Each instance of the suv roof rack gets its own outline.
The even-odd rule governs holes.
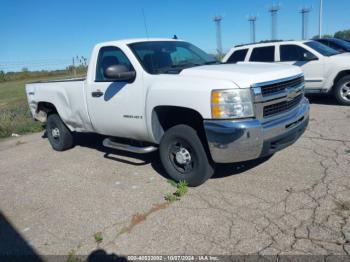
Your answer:
[[[292,40],[263,40],[255,43],[241,44],[233,46],[236,47],[246,46],[258,44],[269,43],[281,42],[286,41],[294,41]]]

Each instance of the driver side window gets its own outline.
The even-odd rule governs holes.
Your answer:
[[[315,57],[312,53],[301,47],[297,45],[281,45],[280,48],[280,60],[281,62],[294,61],[307,61],[309,60],[305,58],[308,57]]]
[[[128,71],[132,71],[134,70],[129,60],[123,52],[118,48],[114,46],[109,46],[107,47],[103,47],[100,49],[97,61],[96,72],[96,77],[95,81],[100,82],[109,81],[108,79],[104,77],[104,71],[109,67],[113,65],[124,65],[130,70]]]

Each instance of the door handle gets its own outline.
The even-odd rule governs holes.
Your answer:
[[[91,93],[92,97],[99,97],[103,96],[104,93],[100,90],[95,90],[97,91],[94,91]]]

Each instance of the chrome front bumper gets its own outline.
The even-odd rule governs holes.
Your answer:
[[[229,163],[245,161],[254,159],[272,154],[294,143],[305,131],[309,120],[309,101],[304,97],[301,103],[287,114],[280,118],[274,119],[270,121],[266,120],[262,121],[256,119],[236,120],[204,120],[204,126],[212,159],[217,163]]]

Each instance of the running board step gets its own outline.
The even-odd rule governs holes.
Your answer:
[[[152,152],[157,150],[157,147],[151,146],[143,147],[139,147],[121,143],[116,142],[111,140],[111,138],[107,138],[103,140],[103,146],[119,150],[131,152],[135,153],[144,154]]]

